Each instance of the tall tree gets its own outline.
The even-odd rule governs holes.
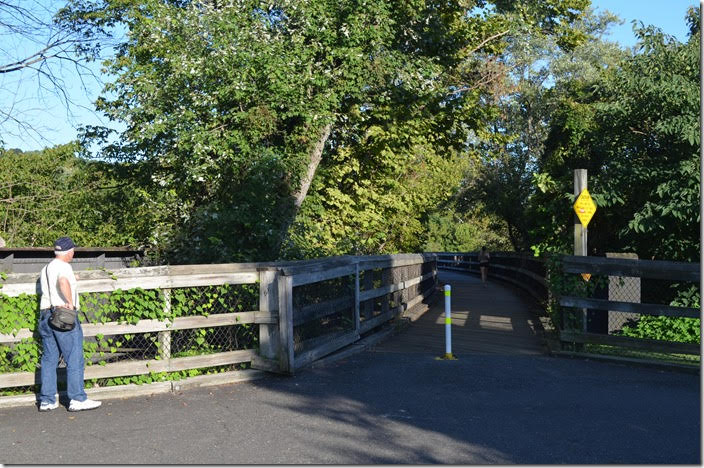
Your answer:
[[[492,121],[480,144],[482,158],[478,161],[473,176],[469,177],[460,195],[460,205],[470,210],[477,203],[482,203],[486,212],[500,217],[506,222],[510,240],[515,250],[526,251],[538,240],[536,235],[542,222],[548,226],[540,235],[545,235],[557,219],[548,219],[549,213],[539,214],[540,204],[535,203],[544,188],[544,176],[540,176],[544,146],[554,114],[566,96],[570,95],[575,86],[585,86],[597,79],[603,69],[613,67],[625,53],[615,44],[599,39],[616,18],[608,12],[597,15],[589,9],[571,25],[579,42],[566,42],[555,36],[541,33],[518,23],[508,40],[509,44],[502,59],[510,73],[507,78],[506,93],[497,104],[500,111]]]
[[[577,16],[588,0],[551,0],[547,10],[537,1],[488,3],[468,0],[437,3],[420,0],[348,1],[321,0],[231,1],[142,0],[74,0],[62,16],[67,22],[100,32],[119,23],[128,28],[127,37],[107,69],[117,77],[97,104],[100,111],[128,126],[114,143],[105,145],[103,155],[118,160],[140,163],[142,185],[152,192],[172,192],[177,203],[164,207],[173,227],[162,240],[174,255],[185,254],[198,261],[275,258],[284,239],[298,228],[289,228],[311,191],[334,187],[335,181],[317,181],[322,166],[327,177],[397,177],[399,187],[387,193],[400,194],[418,171],[409,169],[420,160],[417,151],[430,150],[428,167],[437,169],[457,160],[468,133],[484,113],[481,95],[503,72],[495,57],[503,49],[509,15],[516,15],[569,40],[569,31],[562,27]],[[450,192],[454,175],[446,180],[427,171],[421,179],[441,183],[440,193]],[[424,211],[397,210],[394,215],[416,226]],[[346,174],[341,165],[366,159],[364,170]],[[385,218],[388,199],[380,198],[372,211]],[[86,136],[106,137],[105,129],[93,129]],[[347,179],[335,188],[344,192],[354,183]],[[411,248],[412,243],[396,242],[394,248]],[[410,238],[412,230],[393,238]],[[325,217],[310,222],[327,224]],[[380,223],[375,232],[389,228]],[[383,180],[379,192],[388,187]]]

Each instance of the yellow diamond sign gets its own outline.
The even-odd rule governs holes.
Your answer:
[[[578,217],[583,227],[586,228],[588,224],[595,212],[597,207],[586,188],[580,194],[577,199],[574,205],[574,210]]]

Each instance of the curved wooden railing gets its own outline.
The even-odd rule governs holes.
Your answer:
[[[629,322],[634,323],[642,316],[659,316],[693,318],[701,318],[701,308],[670,304],[673,295],[667,291],[674,284],[681,289],[683,284],[699,285],[700,267],[698,263],[694,263],[618,258],[575,256],[564,255],[559,258],[559,274],[576,276],[593,275],[595,281],[601,276],[604,286],[594,289],[590,298],[573,291],[565,291],[555,299],[560,307],[559,316],[556,325],[560,342],[564,344],[593,344],[663,353],[700,355],[700,344],[628,337],[620,335],[620,327]],[[509,252],[492,253],[489,277],[507,281],[518,286],[544,304],[548,301],[551,293],[548,285],[546,260],[528,254]],[[449,252],[437,254],[439,268],[467,272],[479,275],[478,253]],[[627,299],[623,299],[626,281],[637,285]],[[655,288],[661,289],[661,294],[652,294]],[[641,281],[644,289],[641,295]]]
[[[509,252],[492,252],[490,266],[488,274],[490,278],[495,278],[509,282],[523,289],[539,301],[545,301],[548,297],[548,287],[546,279],[546,267],[544,259],[529,254]],[[478,252],[437,252],[438,267],[444,269],[467,272],[479,275]]]

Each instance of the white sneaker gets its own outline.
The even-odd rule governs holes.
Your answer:
[[[102,402],[94,400],[87,399],[83,401],[74,400],[72,399],[69,405],[68,411],[78,411],[94,409],[101,406]]]
[[[59,407],[59,402],[57,401],[53,403],[43,402],[42,401],[39,407],[39,411],[44,412],[53,410]]]

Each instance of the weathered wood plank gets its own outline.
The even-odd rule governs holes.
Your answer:
[[[611,301],[600,299],[572,297],[573,296],[562,296],[559,301],[560,305],[565,307],[584,308],[628,312],[636,313],[646,315],[678,317],[700,318],[700,313],[699,309],[655,304],[649,304],[615,301]]]
[[[257,318],[269,321],[266,323],[275,323],[274,316],[260,315],[258,311],[248,311],[204,316],[180,317],[174,319],[173,323],[151,319],[140,320],[137,324],[129,324],[117,322],[97,323],[82,323],[84,337],[90,337],[98,335],[117,335],[156,332],[171,330],[218,327],[252,323],[258,323]],[[14,343],[33,336],[33,331],[26,329],[20,329],[16,337],[10,334],[0,334],[0,343]]]
[[[589,273],[597,275],[624,276],[697,282],[700,280],[699,263],[676,262],[652,260],[611,258],[587,256],[563,256],[562,261],[563,270],[568,273]]]
[[[701,349],[699,344],[684,343],[637,338],[621,336],[600,334],[575,332],[563,329],[560,333],[560,340],[566,342],[585,343],[606,345],[645,350],[655,352],[685,354],[700,354]]]
[[[410,300],[408,302],[406,305],[406,309],[410,309],[432,294],[435,290],[434,286],[427,289],[423,292]]]
[[[544,277],[540,276],[529,270],[524,269],[505,265],[491,264],[490,269],[495,269],[513,271],[520,274],[520,275],[529,277],[537,282],[542,285],[547,287],[547,283]]]
[[[360,271],[359,264],[357,264],[355,270],[355,278],[354,301],[354,328],[356,333],[359,334],[360,322]]]
[[[254,355],[251,361],[251,367],[254,369],[262,370],[270,372],[280,372],[280,369],[278,360],[270,359],[258,355]]]
[[[278,312],[276,311],[267,312],[263,311],[254,311],[254,321],[251,323],[262,324],[278,324]],[[241,321],[237,323],[246,323],[248,322]]]
[[[151,372],[171,372],[191,369],[249,362],[257,353],[253,350],[249,349],[199,356],[184,357],[165,360],[147,360],[110,363],[103,366],[97,365],[87,366],[84,373],[84,379],[106,378],[147,374]],[[0,374],[0,388],[5,388],[29,385],[33,385],[38,377],[35,372]]]
[[[354,274],[356,266],[357,265],[352,264],[348,265],[344,265],[325,270],[308,273],[297,274],[293,276],[293,287],[304,285],[350,275]]]
[[[401,305],[390,309],[386,312],[380,314],[370,319],[361,322],[360,327],[360,334],[363,334],[385,322],[390,320],[403,311],[404,307],[405,306]]]
[[[329,341],[310,350],[299,354],[295,359],[295,368],[300,368],[315,360],[327,355],[357,341],[359,339],[359,335],[356,331],[352,331]]]
[[[413,256],[411,257],[399,257],[395,258],[374,260],[372,259],[360,260],[360,269],[365,270],[383,268],[399,267],[420,264],[432,261],[432,259],[419,256],[417,257]]]
[[[137,276],[133,275],[122,277],[110,277],[102,272],[102,277],[90,279],[84,279],[85,273],[79,272],[79,279],[76,284],[78,293],[103,292],[109,292],[117,290],[127,290],[136,288],[151,289],[204,286],[230,284],[252,284],[258,282],[258,272],[223,273],[191,275],[157,275]],[[15,297],[23,293],[31,295],[39,293],[38,282],[36,278],[29,282],[6,282],[0,291],[7,296]]]
[[[295,370],[294,361],[294,352],[293,321],[294,317],[293,308],[293,277],[283,275],[279,275],[278,279],[279,321],[279,344],[278,355],[281,371],[287,373],[293,374]]]
[[[360,292],[360,300],[363,301],[375,298],[403,289],[403,282],[399,282],[401,283],[392,284],[373,289],[368,291],[364,291]]]
[[[278,332],[278,272],[269,270],[263,270],[259,272],[260,276],[259,299],[259,312],[255,313],[255,322],[260,323],[259,332],[259,341],[260,353],[263,358],[270,359],[275,359],[278,354],[279,341]],[[272,320],[262,320],[267,316]],[[276,365],[278,370],[278,361]]]

